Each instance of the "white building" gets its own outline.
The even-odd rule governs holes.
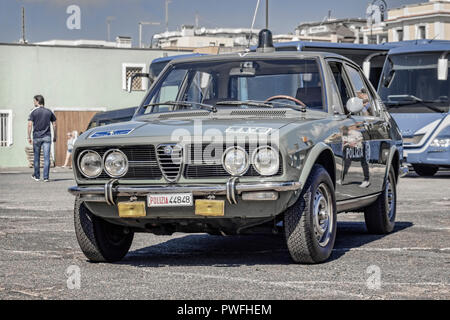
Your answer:
[[[387,18],[383,21],[362,28],[363,39],[363,43],[380,43],[388,41],[391,42],[411,40],[429,39],[450,40],[450,0],[430,0],[427,2],[421,3],[402,6],[403,7],[389,9],[387,13]]]
[[[388,11],[388,18],[386,22],[388,29],[388,35],[389,41],[415,40],[418,39],[429,39],[450,40],[450,0],[430,0],[429,2],[403,6],[399,8],[392,9]]]
[[[360,29],[366,25],[366,19],[358,18],[335,19],[330,17],[322,21],[310,22],[301,23],[296,29],[294,33],[298,36],[304,38],[322,38],[327,39],[332,42],[343,42],[350,43],[359,42]],[[322,40],[311,40],[314,41],[324,41]]]
[[[248,46],[250,37],[250,45],[256,45],[259,29],[241,28],[196,28],[193,26],[187,25],[183,25],[180,31],[173,31],[160,33],[153,36],[152,45],[154,48],[167,49],[181,49],[179,48],[189,49],[207,47],[238,47],[243,48]]]

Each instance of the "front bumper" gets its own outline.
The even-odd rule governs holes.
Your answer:
[[[237,195],[246,192],[279,191],[277,192],[290,191],[295,191],[301,189],[301,185],[299,181],[276,182],[248,183],[239,183],[239,179],[235,177],[229,179],[226,184],[176,185],[177,184],[137,186],[114,185],[118,182],[114,179],[109,181],[103,186],[96,186],[92,187],[84,186],[73,186],[68,189],[69,193],[76,196],[80,196],[83,200],[93,202],[105,202],[110,205],[116,205],[116,201],[117,197],[135,197],[144,196],[154,193],[180,193],[191,192],[194,196],[203,195],[225,195],[230,204],[237,204]]]

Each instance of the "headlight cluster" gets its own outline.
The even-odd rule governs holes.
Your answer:
[[[253,153],[251,158],[254,169],[261,175],[266,176],[274,175],[278,172],[280,161],[278,152],[273,148],[269,146],[264,146],[256,149]],[[237,147],[231,147],[225,150],[223,157],[223,165],[225,169],[230,175],[237,176],[241,176],[246,173],[250,165],[250,161],[248,153],[243,148],[235,146]]]
[[[450,146],[450,138],[436,138],[438,139],[434,139],[430,146],[435,147],[441,147],[446,148]]]
[[[78,166],[80,171],[85,177],[90,178],[96,178],[102,173],[103,169],[110,177],[117,178],[124,176],[128,170],[128,160],[125,154],[119,150],[113,149],[106,152],[102,158],[96,151],[90,150],[83,151],[78,158]]]

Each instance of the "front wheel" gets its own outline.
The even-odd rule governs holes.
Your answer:
[[[327,171],[320,165],[315,165],[296,203],[285,212],[284,219],[284,224],[287,246],[290,254],[293,260],[298,263],[318,263],[326,261],[332,253],[336,236],[337,223],[334,187],[333,183]]]
[[[110,223],[92,214],[82,201],[77,198],[75,202],[74,215],[74,220],[76,236],[81,249],[87,258],[93,262],[115,262],[121,260],[127,253],[133,241],[134,233],[130,230],[121,226]]]

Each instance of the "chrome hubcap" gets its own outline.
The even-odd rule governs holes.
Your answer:
[[[333,223],[333,211],[331,197],[330,193],[327,186],[322,183],[318,187],[314,196],[313,208],[314,232],[319,245],[323,247],[327,245],[330,239],[332,233]]]

